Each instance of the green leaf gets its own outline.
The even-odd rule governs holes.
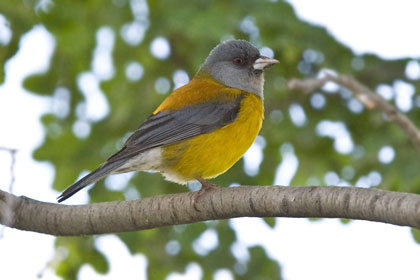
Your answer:
[[[413,228],[411,228],[411,232],[415,241],[418,243],[420,243],[420,230]]]
[[[276,218],[274,217],[271,217],[267,218],[263,218],[263,220],[270,228],[274,228],[276,224]]]

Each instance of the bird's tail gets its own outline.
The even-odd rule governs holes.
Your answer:
[[[121,159],[113,162],[107,162],[102,166],[87,175],[67,188],[57,199],[58,202],[61,202],[67,199],[88,185],[93,183],[108,175],[119,167],[123,165],[126,161],[125,159]]]

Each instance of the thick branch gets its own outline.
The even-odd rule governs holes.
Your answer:
[[[304,79],[306,80],[293,79],[289,81],[288,86],[291,89],[303,91],[308,93],[316,90],[324,86],[328,82],[334,82],[351,90],[359,101],[369,109],[373,109],[376,108],[384,113],[401,128],[420,153],[420,132],[413,122],[409,119],[396,108],[367,87],[356,80],[352,77],[347,75],[331,76],[333,75],[326,75],[325,77],[317,79]]]
[[[17,197],[6,192],[0,191],[0,223],[13,228],[55,235],[83,235],[133,231],[202,221],[240,217],[301,217],[344,218],[374,221],[414,227],[420,229],[420,195],[379,190],[347,187],[258,187],[245,187],[223,188],[210,191],[201,196],[196,205],[199,211],[195,210],[192,200],[194,192],[187,193],[157,196],[133,201],[125,201],[107,202],[76,206],[61,205],[41,202],[24,197]]]

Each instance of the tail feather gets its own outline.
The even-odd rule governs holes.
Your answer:
[[[72,196],[83,188],[99,180],[108,175],[122,165],[127,161],[124,159],[113,162],[105,163],[105,164],[87,175],[67,188],[57,199],[58,202],[62,202]]]

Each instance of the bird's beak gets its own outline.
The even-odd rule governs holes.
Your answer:
[[[279,63],[279,61],[275,59],[263,56],[260,56],[253,64],[254,71],[255,70],[263,70],[274,65],[275,64]]]

